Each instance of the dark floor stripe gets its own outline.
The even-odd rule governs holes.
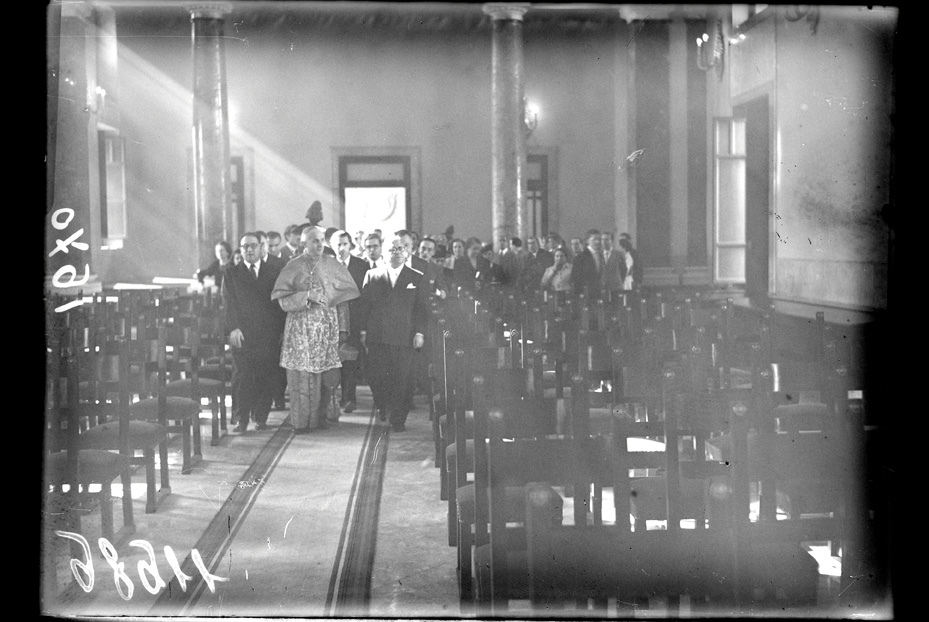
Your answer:
[[[389,438],[387,425],[375,424],[364,450],[362,468],[351,527],[345,549],[334,609],[331,613],[334,617],[366,616],[370,604],[371,582],[376,544],[379,511]]]
[[[229,544],[248,513],[263,486],[233,486],[231,493],[193,548],[199,552],[208,571],[212,574],[218,574],[218,565],[225,555]],[[182,572],[194,578],[188,582],[187,590],[182,590],[175,576],[163,590],[149,612],[150,616],[171,616],[182,615],[184,610],[194,605],[206,586],[189,552],[181,565]],[[280,459],[293,437],[293,428],[279,427],[241,478],[243,482],[268,481],[268,476]]]
[[[344,566],[345,543],[349,536],[353,518],[358,506],[357,497],[359,485],[365,474],[365,458],[368,446],[376,436],[377,429],[376,420],[372,411],[356,466],[346,506],[346,510],[343,521],[327,592],[327,596],[323,611],[326,616],[332,615],[333,602],[337,594],[339,583]]]

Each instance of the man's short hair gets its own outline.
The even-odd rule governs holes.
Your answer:
[[[369,239],[374,239],[378,240],[379,244],[383,242],[381,236],[376,233],[372,232],[372,233],[367,234],[364,239],[365,244]]]
[[[433,238],[429,237],[425,237],[420,240],[420,244],[423,242],[430,242],[437,248],[438,248],[438,244],[437,243]]]
[[[292,234],[295,233],[299,234],[301,225],[292,224],[285,227],[284,235],[288,237]]]
[[[610,240],[613,240],[614,239],[614,235],[612,231],[604,231],[600,234],[603,235],[604,235],[608,236]]]
[[[267,237],[267,234],[262,230],[256,230],[255,232],[254,230],[254,235],[258,236],[259,240]]]
[[[522,247],[522,240],[518,237],[512,237],[510,241],[513,246],[518,247],[516,248]]]
[[[279,232],[275,231],[267,231],[267,236],[269,240],[275,238],[279,239],[281,238],[281,234]]]
[[[601,233],[599,230],[594,228],[587,231],[587,233],[586,237],[589,238],[594,235],[598,235],[598,237]]]
[[[395,232],[394,235],[399,237],[408,236],[412,238],[414,237],[412,233],[408,230],[404,229],[400,229]]]
[[[484,244],[481,249],[481,253],[482,255],[488,252],[492,252],[494,249],[492,244]]]
[[[248,231],[240,235],[240,241],[246,237],[249,236],[255,237],[260,243],[261,238],[258,234],[263,232],[253,231]]]

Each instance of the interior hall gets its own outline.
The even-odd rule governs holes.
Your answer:
[[[904,8],[878,5],[320,2],[253,0],[53,0],[46,5],[47,138],[44,267],[44,407],[41,439],[40,614],[56,617],[507,618],[791,617],[893,619],[907,600],[897,546],[913,537],[907,513],[913,490],[900,484],[913,436],[904,396],[916,379],[906,351],[918,354],[915,294],[901,276],[901,240],[914,235],[902,189],[915,164],[899,155],[912,134],[901,121],[911,105]]]

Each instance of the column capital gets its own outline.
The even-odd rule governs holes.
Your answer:
[[[227,14],[231,12],[233,7],[231,2],[205,2],[201,3],[193,3],[186,6],[191,15],[191,19],[209,18],[216,19],[221,19]]]
[[[491,17],[493,21],[508,19],[508,20],[523,21],[523,17],[530,7],[530,3],[485,3],[482,7],[483,12]]]

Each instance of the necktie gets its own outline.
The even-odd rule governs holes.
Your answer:
[[[251,270],[253,275],[256,280],[258,279],[258,269],[257,264],[251,264]]]

